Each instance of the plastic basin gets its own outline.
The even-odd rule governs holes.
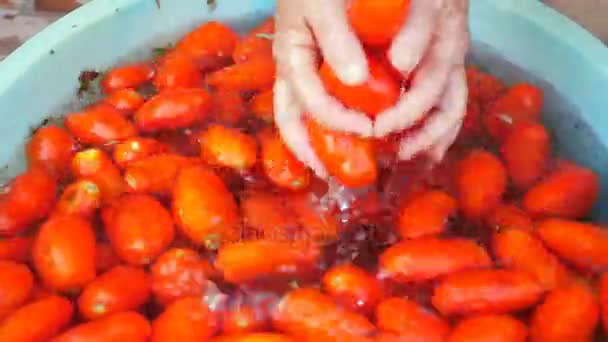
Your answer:
[[[103,69],[172,40],[202,22],[212,20],[227,22],[244,31],[273,13],[275,2],[268,0],[218,0],[214,9],[209,8],[204,0],[164,0],[159,10],[154,0],[97,0],[89,3],[55,23],[31,39],[0,64],[0,138],[0,165],[6,165],[0,175],[8,178],[21,170],[23,157],[22,145],[32,128],[48,116],[64,113],[78,86],[78,74],[85,69]],[[545,121],[553,130],[560,153],[594,169],[602,176],[603,189],[601,203],[608,199],[608,155],[605,150],[608,143],[608,97],[604,93],[608,86],[608,48],[582,28],[536,0],[471,0],[470,25],[473,42],[472,59],[511,82],[527,80],[542,86],[546,92]],[[602,210],[600,203],[595,217],[603,221],[608,219],[608,210]]]

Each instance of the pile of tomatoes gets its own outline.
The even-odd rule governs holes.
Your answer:
[[[599,225],[584,221],[598,196],[598,177],[592,170],[552,155],[550,135],[540,121],[543,91],[527,83],[508,87],[491,75],[468,67],[469,103],[463,131],[443,162],[430,170],[422,157],[407,163],[389,162],[392,140],[376,141],[331,132],[312,121],[309,126],[313,144],[334,176],[347,186],[363,188],[348,208],[335,208],[322,201],[329,188],[289,152],[273,125],[272,87],[275,73],[272,49],[273,20],[268,20],[242,38],[222,23],[209,22],[193,30],[159,58],[117,67],[100,76],[104,99],[65,117],[64,127],[50,125],[37,129],[25,147],[29,168],[6,185],[0,199],[0,341],[315,341],[592,341],[600,332],[600,318],[608,328],[608,236]],[[396,99],[403,84],[396,81],[374,95],[361,88],[348,90],[336,80],[327,66],[319,70],[330,91],[351,107],[357,107],[362,91],[370,101],[358,108],[372,115]],[[383,58],[371,57],[372,77],[394,78]]]

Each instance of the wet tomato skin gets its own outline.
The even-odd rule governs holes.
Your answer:
[[[532,217],[524,210],[513,204],[502,204],[486,216],[485,223],[488,229],[500,230],[507,229],[518,229],[530,232],[534,231],[534,223]]]
[[[237,91],[222,89],[216,89],[213,95],[213,121],[231,127],[236,126],[245,119],[248,119],[248,115],[245,100],[241,92]]]
[[[296,340],[286,335],[275,333],[251,333],[249,334],[239,334],[231,335],[229,334],[216,337],[211,340],[213,342],[295,342]]]
[[[32,236],[19,236],[15,237],[9,238],[4,238],[0,239],[0,260],[8,261],[12,261],[20,263],[24,262],[29,261],[31,254],[31,247],[34,240]]]
[[[194,58],[189,54],[180,50],[171,50],[161,57],[158,63],[153,83],[156,89],[160,92],[170,89],[185,88],[194,88],[199,87],[203,84],[203,79],[198,66]]]
[[[393,0],[380,2],[372,0],[354,0],[348,9],[348,16],[355,32],[365,44],[373,46],[385,46],[389,44],[404,24],[409,10],[410,0]],[[378,25],[381,21],[382,25]]]
[[[215,21],[211,21],[197,27],[182,38],[176,45],[176,50],[189,54],[196,61],[200,63],[204,60],[210,58],[230,58],[236,46],[239,39],[238,34],[229,27],[221,23]]]
[[[76,150],[76,142],[70,133],[64,129],[56,126],[46,126],[37,130],[26,146],[26,155],[29,167],[40,167],[46,170],[49,174],[62,178],[66,176],[69,169],[71,159]]]
[[[444,192],[440,191],[427,191],[403,204],[400,209],[399,218],[399,227],[402,238],[408,239],[419,238],[425,236],[434,235],[440,233],[444,230],[449,218],[457,211],[458,207],[456,200]]]
[[[508,315],[486,315],[467,318],[458,323],[450,335],[448,342],[484,341],[505,342],[523,342],[527,341],[528,335],[528,330],[524,323]]]
[[[153,67],[148,63],[136,63],[119,67],[113,69],[105,75],[101,82],[101,86],[106,94],[110,94],[118,90],[126,88],[136,88],[143,85],[151,80],[154,76],[155,72]]]
[[[272,49],[273,37],[275,25],[274,18],[269,18],[256,27],[240,40],[235,47],[232,57],[235,63],[241,63],[256,58],[266,58],[272,56]]]
[[[270,57],[263,57],[249,60],[245,62],[233,65],[211,73],[206,76],[206,83],[211,86],[218,89],[224,89],[236,91],[258,91],[272,87],[275,80],[275,61]]]
[[[600,311],[601,316],[601,320],[603,327],[604,331],[608,331],[608,274],[605,274],[600,277],[598,288],[599,293],[598,293],[601,312]]]
[[[382,301],[376,308],[376,324],[382,331],[389,332],[396,334],[403,340],[416,340],[434,342],[445,341],[451,328],[448,323],[430,310],[409,299],[393,297]]]
[[[262,160],[265,174],[276,186],[295,191],[305,189],[310,184],[311,172],[303,163],[298,160],[294,156],[284,143],[278,133],[274,133],[261,141],[262,149]]]
[[[0,261],[0,320],[8,314],[19,307],[26,302],[30,295],[34,284],[34,277],[32,273],[26,265],[10,261]]]
[[[262,120],[269,123],[274,123],[274,92],[272,88],[262,91],[251,99],[249,103],[249,110],[253,115]]]
[[[71,302],[67,299],[56,295],[49,296],[25,305],[17,310],[0,322],[0,341],[4,342],[23,341],[47,341],[55,336],[63,329],[68,326],[73,317],[74,309]]]
[[[150,325],[146,318],[135,312],[128,311],[113,314],[93,321],[77,325],[50,341],[55,342],[85,342],[124,341],[143,342],[148,341],[151,335],[151,330]]]
[[[157,302],[165,306],[179,299],[192,296],[197,296],[202,297],[206,290],[208,278],[214,274],[213,266],[205,259],[194,250],[187,248],[173,248],[164,252],[154,263],[151,268],[152,286],[152,291]]]
[[[223,334],[244,334],[259,331],[267,331],[270,325],[270,320],[269,313],[263,308],[257,308],[253,306],[245,305],[241,305],[237,307],[230,309],[224,313],[222,321],[222,330]]]
[[[80,151],[74,155],[71,165],[72,174],[78,178],[84,178],[95,183],[101,191],[102,202],[106,204],[118,197],[125,191],[125,184],[121,176],[120,170],[112,161],[109,155],[97,148],[92,148]]]
[[[219,323],[215,313],[211,312],[206,304],[201,297],[185,297],[174,302],[166,308],[164,312],[153,321],[152,328],[152,335],[151,342],[179,341],[188,342],[205,341],[215,334],[219,326]]]
[[[145,103],[145,99],[137,90],[130,88],[124,88],[126,89],[121,89],[107,96],[103,101],[103,102],[112,106],[118,110],[125,115],[129,115],[134,112],[138,109]]]
[[[150,156],[158,154],[167,150],[167,147],[155,139],[140,137],[135,137],[118,144],[114,147],[113,156],[114,161],[120,168],[126,168],[130,163],[138,161]]]
[[[66,128],[83,144],[103,145],[113,143],[133,137],[137,134],[137,129],[131,122],[126,119],[120,110],[104,102],[95,104],[76,113],[69,114],[64,121]]]
[[[367,312],[374,308],[382,297],[382,290],[379,282],[375,277],[364,270],[351,264],[346,264],[341,266],[336,266],[328,270],[323,277],[322,282],[324,290],[341,304],[347,308],[356,311]]]
[[[117,254],[125,261],[133,265],[143,265],[148,264],[161,254],[164,249],[172,242],[175,234],[173,222],[169,211],[163,207],[161,203],[149,195],[137,194],[128,194],[104,209],[102,215],[108,237]]]
[[[518,189],[527,189],[542,177],[546,171],[549,161],[551,148],[549,135],[545,128],[541,124],[524,122],[515,126],[501,147],[501,154],[505,162],[505,166],[512,182]]]
[[[209,163],[209,164],[231,168],[237,170],[244,170],[252,168],[257,163],[257,143],[253,137],[236,129],[226,127],[219,125],[211,125],[199,138],[201,149],[201,157]]]
[[[179,173],[182,169],[191,166],[195,165],[199,162],[181,155],[166,153],[153,155],[131,163],[127,166],[124,175],[124,179],[127,185],[127,191],[134,193],[150,193],[162,195],[170,194]]]
[[[63,214],[67,215],[74,214],[89,218],[92,217],[96,210],[101,207],[103,199],[101,189],[97,183],[88,179],[84,178],[76,181],[68,185],[64,190],[59,200],[55,209],[55,213]]]
[[[149,299],[151,292],[151,285],[150,278],[144,270],[129,266],[117,266],[102,274],[85,287],[78,300],[78,304],[80,312],[86,319],[97,319],[115,313],[124,311],[135,310]]]
[[[95,259],[96,240],[92,225],[86,220],[76,215],[58,215],[50,218],[42,225],[34,243],[32,251],[34,265],[43,282],[49,287],[58,291],[71,291],[81,288],[95,278],[96,274]]]

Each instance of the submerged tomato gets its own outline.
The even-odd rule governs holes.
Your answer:
[[[107,73],[101,82],[102,89],[108,94],[110,94],[118,90],[128,88],[136,88],[143,85],[151,80],[154,76],[155,72],[153,67],[148,63],[135,63],[133,64],[127,65],[113,69]]]
[[[244,170],[252,168],[257,161],[257,143],[253,137],[236,129],[226,127],[219,125],[211,125],[200,137],[201,153],[201,157],[210,164],[219,166],[228,167],[237,170]]]
[[[46,126],[37,130],[28,143],[26,147],[26,151],[29,167],[40,167],[44,169],[52,175],[65,177],[72,157],[76,150],[76,142],[69,132],[62,128],[55,126]]]
[[[121,111],[113,106],[105,103],[98,103],[79,112],[68,115],[65,120],[65,125],[76,138],[83,144],[93,144],[97,145],[112,144],[135,136],[137,132],[135,126],[125,118]]]
[[[283,188],[296,191],[304,189],[309,186],[311,177],[311,171],[301,162],[297,160],[282,140],[277,132],[261,140],[262,150],[262,160],[265,173],[268,178],[276,185]]]

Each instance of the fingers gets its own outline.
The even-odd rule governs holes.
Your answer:
[[[325,61],[329,64],[336,75],[341,82],[348,85],[357,85],[365,82],[368,77],[368,67],[365,53],[362,45],[352,29],[348,20],[344,0],[309,0],[304,2],[307,7],[306,12],[309,24],[313,32],[322,54]]]
[[[307,131],[302,118],[302,111],[295,100],[287,82],[282,79],[277,79],[274,86],[274,102],[275,122],[282,138],[287,146],[292,152],[296,158],[309,167],[321,178],[327,178],[327,173],[323,164],[318,158],[311,145]]]
[[[450,129],[446,135],[441,138],[438,143],[429,150],[427,154],[432,164],[437,164],[441,162],[449,149],[453,144],[456,140],[459,134],[462,127],[462,122],[458,122],[454,127]]]
[[[388,55],[394,67],[404,75],[408,75],[413,71],[423,58],[431,43],[437,24],[437,22],[443,1],[441,0],[411,0],[408,18],[404,26],[394,39]]]
[[[410,89],[406,92],[395,106],[382,113],[377,117],[374,130],[375,137],[383,137],[396,131],[400,131],[409,128],[428,113],[438,101],[445,87],[450,72],[454,66],[462,64],[468,43],[468,38],[466,24],[466,14],[444,9],[441,14],[439,32],[431,48],[417,72]]]
[[[452,141],[453,131],[456,127],[460,127],[466,111],[467,93],[467,89],[465,72],[463,66],[453,70],[450,74],[445,93],[439,105],[439,109],[428,118],[424,126],[412,135],[405,138],[400,143],[399,157],[402,161],[411,159],[420,152],[432,150],[433,147],[436,146],[435,154],[441,153],[446,144],[451,145]]]

